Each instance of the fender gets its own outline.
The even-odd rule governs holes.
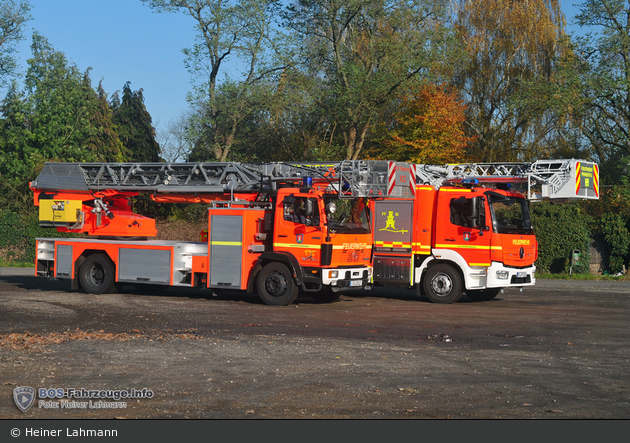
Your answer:
[[[449,264],[458,270],[462,276],[463,290],[474,288],[478,288],[480,282],[484,288],[486,283],[487,274],[479,275],[479,279],[474,279],[473,273],[476,272],[457,251],[446,249],[433,249],[432,251],[433,263],[445,263]],[[439,259],[434,255],[439,255]]]
[[[80,289],[79,282],[79,271],[82,264],[89,255],[100,253],[106,255],[109,259],[114,267],[115,277],[116,282],[118,278],[118,271],[116,262],[113,260],[108,251],[104,250],[94,249],[85,249],[77,259],[74,263],[74,270],[71,281],[71,289],[76,290]]]
[[[254,292],[254,285],[257,274],[261,271],[264,265],[268,262],[280,262],[286,264],[289,268],[289,269],[293,274],[297,285],[301,287],[303,279],[303,271],[297,259],[290,253],[282,251],[275,252],[264,252],[259,256],[258,261],[251,273],[248,281],[247,290],[248,293]]]

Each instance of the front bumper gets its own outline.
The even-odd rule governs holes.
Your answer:
[[[535,283],[535,274],[536,268],[534,265],[524,268],[515,268],[507,267],[501,263],[495,261],[488,269],[486,288],[499,288],[516,287],[533,286]]]
[[[331,286],[334,291],[335,288],[344,289],[361,289],[368,285],[371,280],[372,274],[372,267],[355,267],[351,268],[322,269],[322,284]]]

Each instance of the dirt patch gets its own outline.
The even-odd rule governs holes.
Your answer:
[[[158,231],[156,239],[160,240],[179,241],[200,241],[201,234],[202,230],[207,229],[208,225],[208,221],[192,222],[184,220],[179,220],[174,222],[156,222],[156,227]]]
[[[177,339],[182,339],[195,340],[201,338],[194,330],[177,332],[171,331],[159,331],[155,330],[141,333],[139,330],[134,330],[130,333],[108,333],[103,330],[96,332],[81,331],[78,327],[75,331],[53,332],[42,334],[35,334],[27,332],[23,333],[0,334],[0,348],[8,349],[14,351],[39,352],[48,352],[46,348],[51,345],[58,345],[69,341],[82,340],[86,340],[95,342],[100,341],[126,341],[141,338],[147,338],[158,341],[163,341]]]

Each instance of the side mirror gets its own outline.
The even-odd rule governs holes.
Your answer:
[[[472,204],[471,213],[471,220],[472,228],[478,228],[480,224],[479,221],[479,197],[473,197],[471,200],[471,206]]]

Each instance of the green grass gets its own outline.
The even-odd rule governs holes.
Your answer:
[[[0,259],[0,267],[9,267],[20,268],[24,268],[35,267],[34,263],[30,262],[19,262],[3,260]]]
[[[630,275],[623,275],[619,276],[605,275],[583,274],[558,274],[536,273],[536,279],[555,279],[572,280],[609,281],[630,281]]]

